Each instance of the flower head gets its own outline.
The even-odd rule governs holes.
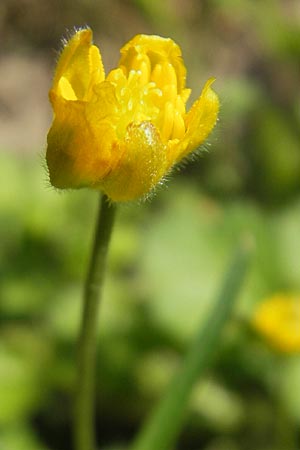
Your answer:
[[[135,199],[149,193],[170,170],[173,166],[197,147],[206,139],[216,123],[219,106],[218,98],[211,88],[213,78],[207,81],[200,96],[193,105],[190,111],[186,112],[186,103],[191,91],[185,87],[186,70],[182,60],[180,48],[172,40],[155,36],[137,35],[121,49],[121,56],[118,67],[105,76],[100,53],[97,47],[92,44],[92,31],[88,29],[81,29],[67,42],[59,58],[49,96],[54,112],[54,119],[48,134],[47,161],[51,184],[58,188],[72,188],[89,187],[102,190],[114,201],[125,201]]]
[[[253,323],[254,327],[260,334],[264,336],[271,346],[280,351],[287,353],[291,353],[300,352],[300,295],[295,295],[277,294],[259,304],[253,318]]]

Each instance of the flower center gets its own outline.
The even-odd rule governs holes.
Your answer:
[[[116,129],[118,133],[123,134],[129,124],[133,122],[151,121],[159,131],[163,142],[174,139],[180,139],[184,136],[185,130],[185,103],[189,94],[189,90],[185,89],[178,93],[177,78],[175,70],[171,63],[164,61],[160,61],[153,63],[147,55],[143,54],[138,54],[132,59],[130,70],[124,66],[111,71],[106,79],[115,85],[117,99],[120,106],[120,119]]]

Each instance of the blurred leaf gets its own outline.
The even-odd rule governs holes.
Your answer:
[[[300,242],[299,235],[300,213],[300,204],[298,200],[291,205],[284,208],[274,216],[273,226],[275,231],[275,240],[278,257],[278,261],[280,262],[280,271],[285,282],[285,288],[294,291],[300,291]]]
[[[191,337],[200,321],[204,321],[210,307],[215,288],[215,280],[221,277],[223,267],[228,263],[228,256],[235,246],[237,236],[247,234],[252,235],[257,244],[257,251],[249,279],[242,293],[242,299],[239,309],[245,313],[251,311],[253,302],[262,297],[279,278],[272,231],[260,210],[250,203],[229,202],[223,206],[209,198],[195,194],[190,188],[174,186],[174,196],[168,198],[167,207],[151,220],[151,226],[148,232],[144,234],[143,250],[141,262],[143,288],[149,299],[147,306],[152,319],[173,336],[174,340],[185,341]]]
[[[241,447],[237,444],[236,444],[234,440],[229,438],[215,438],[208,446],[203,449],[206,450],[241,450]]]
[[[46,446],[42,445],[38,440],[35,434],[32,429],[28,426],[22,424],[8,427],[0,431],[0,448],[4,450],[47,450]]]
[[[299,137],[289,122],[284,111],[278,110],[273,105],[268,107],[261,107],[256,113],[255,119],[252,125],[255,129],[248,144],[254,160],[255,182],[259,184],[253,187],[254,190],[260,189],[261,194],[263,198],[279,202],[285,199],[292,193],[300,187],[300,164]]]
[[[6,333],[1,335],[0,356],[0,396],[1,400],[0,417],[0,424],[8,424],[19,420],[25,418],[38,408],[43,399],[47,391],[47,377],[45,376],[47,369],[46,365],[49,355],[49,350],[45,342],[39,342],[39,334],[33,334],[25,329],[9,328]]]
[[[248,267],[249,259],[249,248],[245,246],[238,251],[229,267],[217,298],[208,318],[198,331],[188,350],[181,369],[174,378],[165,396],[151,416],[149,420],[142,429],[136,440],[131,448],[135,450],[152,450],[156,448],[163,450],[171,448],[179,433],[183,422],[188,399],[194,384],[198,377],[208,368],[224,327],[232,312],[233,306],[242,284]]]
[[[245,420],[245,406],[239,397],[235,393],[231,392],[219,383],[210,379],[198,384],[197,384],[194,390],[191,405],[192,410],[200,415],[201,419],[209,423],[211,427],[219,432],[232,432],[238,429]]]
[[[284,405],[284,409],[288,415],[293,420],[299,425],[300,423],[300,359],[299,355],[294,357],[288,358],[281,362],[281,367],[278,373],[281,375],[278,395],[280,398],[280,402]]]

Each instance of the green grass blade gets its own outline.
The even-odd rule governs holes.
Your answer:
[[[211,363],[212,358],[217,347],[223,329],[232,312],[237,297],[243,282],[249,263],[249,246],[244,245],[237,252],[227,272],[218,296],[211,311],[208,318],[197,334],[187,353],[181,369],[175,376],[165,396],[160,403],[144,426],[129,450],[170,450],[174,444],[181,430],[185,416],[186,408],[190,394],[195,383]]]

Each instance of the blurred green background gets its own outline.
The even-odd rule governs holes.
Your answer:
[[[113,239],[99,323],[99,342],[97,360],[97,425],[99,446],[103,449],[125,449],[152,408],[160,399],[197,327],[206,317],[239,236],[252,235],[256,242],[256,253],[233,318],[227,328],[212,368],[195,388],[189,407],[188,419],[176,450],[295,450],[300,447],[300,357],[273,352],[254,332],[249,324],[255,307],[262,299],[276,292],[300,292],[300,5],[299,0],[166,0],[1,0],[0,9],[0,118],[0,225],[1,241],[0,264],[0,450],[70,450],[70,423],[75,351],[83,279],[90,249],[98,194],[86,191],[57,193],[49,186],[43,162],[47,130],[52,118],[47,96],[61,37],[76,26],[88,24],[93,30],[96,44],[100,47],[107,72],[117,63],[121,46],[134,35],[140,33],[158,34],[175,39],[181,46],[188,71],[188,84],[192,89],[192,101],[198,96],[206,79],[214,75],[217,79],[214,86],[221,99],[222,106],[219,123],[200,157],[186,164],[150,202],[121,206]]]

